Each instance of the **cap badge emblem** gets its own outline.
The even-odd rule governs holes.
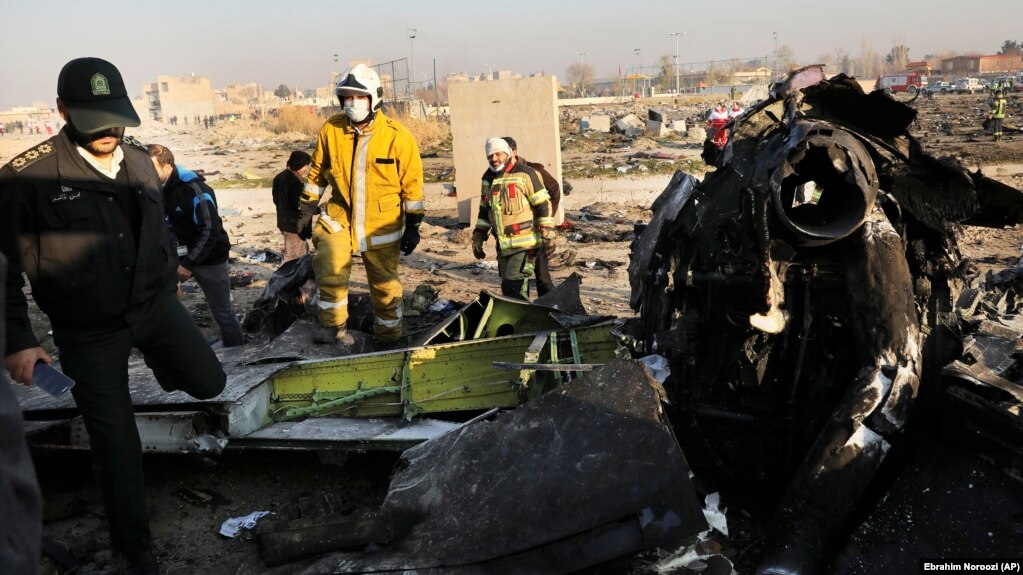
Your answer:
[[[90,81],[92,94],[95,96],[106,95],[110,95],[110,90],[107,78],[103,74],[97,73],[91,77]]]

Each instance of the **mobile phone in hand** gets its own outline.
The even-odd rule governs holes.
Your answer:
[[[74,386],[75,382],[71,379],[50,365],[44,362],[38,362],[34,367],[32,380],[32,384],[42,389],[54,397],[59,398]]]

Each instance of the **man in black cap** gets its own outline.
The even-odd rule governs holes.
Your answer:
[[[305,182],[310,171],[311,157],[308,153],[301,151],[293,151],[290,156],[285,169],[275,176],[272,185],[272,195],[276,208],[278,229],[283,233],[284,251],[282,264],[292,260],[300,258],[308,254],[308,243],[299,235],[302,230],[298,229],[298,221],[300,216],[299,205],[303,193]]]
[[[159,573],[152,551],[143,484],[141,447],[128,386],[127,361],[132,348],[139,348],[163,389],[183,391],[199,399],[211,399],[223,390],[226,378],[220,363],[175,295],[176,264],[165,223],[160,182],[145,147],[124,135],[124,127],[140,125],[117,68],[98,58],[78,58],[67,63],[59,74],[57,108],[66,124],[58,134],[14,158],[0,170],[0,250],[11,260],[7,275],[5,366],[15,381],[31,386],[35,364],[53,360],[39,345],[29,320],[22,273],[28,276],[37,305],[49,317],[63,371],[77,383],[71,390],[89,435],[91,450],[110,530],[112,548],[120,554],[126,573]]]

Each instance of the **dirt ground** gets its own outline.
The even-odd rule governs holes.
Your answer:
[[[147,489],[156,553],[166,574],[231,574],[266,572],[253,540],[228,539],[216,533],[224,519],[263,510],[293,517],[297,505],[326,501],[338,510],[374,507],[382,501],[396,456],[390,453],[368,453],[345,456],[332,453],[229,452],[217,458],[153,455],[146,458]],[[588,113],[645,114],[647,103],[634,103],[569,109],[562,112],[562,137],[565,165],[573,190],[564,200],[567,223],[559,241],[553,274],[556,281],[578,272],[582,277],[583,304],[590,313],[630,317],[627,265],[634,224],[649,219],[649,207],[679,166],[699,172],[699,144],[676,136],[660,139],[574,133],[575,118]],[[249,310],[273,270],[282,247],[268,185],[293,149],[311,149],[312,140],[299,135],[274,136],[250,122],[237,122],[210,129],[149,123],[128,132],[144,142],[165,144],[176,154],[179,164],[204,172],[216,191],[224,223],[233,243],[231,269],[241,285],[249,273],[253,281],[232,291],[237,314]],[[469,232],[457,226],[457,205],[442,182],[453,180],[453,161],[449,149],[424,150],[428,182],[425,192],[428,214],[422,229],[423,241],[415,253],[402,259],[401,278],[407,295],[419,284],[433,285],[440,298],[465,303],[484,289],[499,291],[497,270],[477,267],[469,246]],[[86,453],[37,453],[37,464],[48,508],[44,534],[54,547],[70,551],[82,565],[76,573],[107,573],[112,569],[102,513]],[[979,126],[988,107],[985,95],[951,95],[913,101],[921,115],[913,130],[925,148],[936,155],[958,157],[970,170],[977,170],[1023,190],[1023,134],[1011,134],[995,145]],[[1023,248],[1023,227],[1004,229],[965,228],[959,246],[982,267],[998,267],[1016,263]],[[183,300],[210,341],[217,339],[217,329],[196,286],[184,285]],[[46,137],[10,134],[0,138],[0,165]],[[705,103],[665,105],[668,117],[700,125],[706,112]],[[638,150],[668,152],[681,160],[629,161]],[[352,293],[366,293],[365,274],[357,261],[353,275]],[[46,318],[33,309],[35,332],[45,335],[49,328]],[[1017,99],[1010,102],[1010,119],[1023,117],[1023,107]],[[61,572],[54,561],[44,558],[43,573]],[[208,501],[195,501],[196,490],[216,494]],[[43,345],[54,352],[51,338],[43,336]],[[492,242],[486,248],[492,260],[494,249]]]

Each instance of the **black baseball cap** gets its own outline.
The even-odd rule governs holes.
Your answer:
[[[57,92],[73,125],[79,132],[88,133],[96,132],[116,127],[135,127],[140,125],[140,120],[127,94],[121,74],[114,65],[100,58],[88,57],[71,60],[65,65],[59,74]]]

